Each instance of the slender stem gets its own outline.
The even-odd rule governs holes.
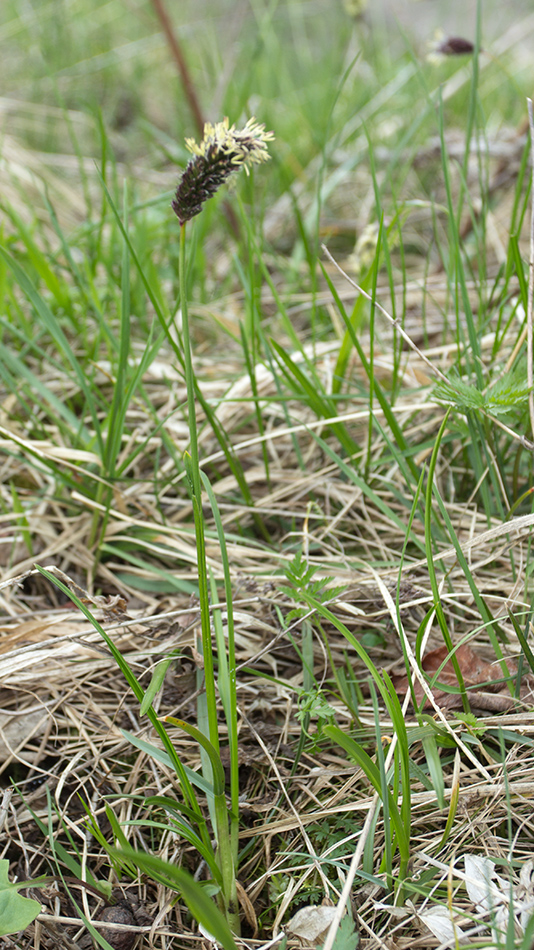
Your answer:
[[[203,515],[202,510],[202,495],[199,459],[195,396],[195,386],[187,302],[186,281],[186,223],[180,228],[179,276],[184,366],[187,394],[187,411],[190,441],[189,459],[185,457],[186,467],[190,478],[196,539],[202,641],[204,661],[205,684],[208,714],[209,738],[214,747],[219,750],[217,711],[211,632]]]
[[[199,135],[203,135],[204,118],[200,104],[180,43],[174,30],[168,13],[162,0],[152,0],[153,7],[164,31],[169,48],[178,67],[185,95],[195,121]]]
[[[179,278],[184,367],[187,396],[187,409],[190,440],[191,473],[194,496],[199,500],[201,495],[198,448],[198,438],[196,420],[196,410],[194,386],[194,374],[192,362],[192,353],[188,313],[186,282],[186,223],[180,229]]]
[[[196,540],[200,611],[209,740],[218,755],[220,750],[217,715],[217,705],[211,633],[211,625],[203,513],[202,508],[202,491],[199,458],[195,394],[195,383],[187,303],[186,278],[186,224],[180,230],[179,276],[184,368],[187,393],[187,412],[190,440],[190,452],[185,457],[186,470],[190,480]],[[229,832],[228,811],[224,794],[215,796],[215,831],[217,842],[216,858],[222,874],[221,902],[229,924],[235,933],[239,933],[239,914],[237,901],[235,877],[236,865]]]
[[[533,321],[534,267],[534,195],[533,191],[534,181],[534,121],[532,100],[527,97],[527,103],[530,133],[532,173],[531,182],[531,211],[529,265],[528,298],[527,313],[527,382],[529,390],[529,410],[531,429],[531,433],[534,437],[534,400],[533,385],[534,381],[533,374]]]

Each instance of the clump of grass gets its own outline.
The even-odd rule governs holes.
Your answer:
[[[180,221],[180,274],[181,359],[185,375],[189,445],[184,461],[195,526],[197,576],[201,631],[200,649],[203,660],[203,675],[198,703],[199,727],[173,716],[164,717],[164,721],[181,729],[199,743],[203,766],[204,788],[209,791],[208,798],[215,848],[209,842],[194,788],[152,708],[152,702],[162,683],[171,658],[159,665],[147,690],[143,690],[137,679],[103,630],[88,611],[87,616],[105,638],[136,697],[141,700],[140,713],[150,717],[176,768],[184,805],[167,797],[154,797],[147,803],[164,808],[172,825],[194,845],[207,862],[214,876],[213,885],[223,917],[218,918],[202,887],[180,869],[154,856],[132,851],[121,833],[116,829],[123,851],[122,861],[134,861],[140,868],[179,890],[198,921],[231,950],[235,946],[230,933],[239,934],[240,922],[237,892],[238,866],[239,793],[235,648],[232,617],[232,594],[225,538],[215,496],[207,478],[201,471],[198,443],[196,397],[198,386],[193,365],[187,296],[186,223],[202,211],[203,205],[235,171],[268,161],[267,143],[275,138],[252,118],[241,131],[230,126],[227,118],[216,125],[206,124],[200,146],[188,139],[188,148],[194,155],[182,175],[171,207]],[[212,607],[217,604],[217,589],[208,571],[202,495],[204,487],[207,491],[217,526],[225,574],[228,646],[225,641],[219,615],[213,618]],[[223,701],[230,754],[230,812],[226,806],[224,769],[221,760],[217,691]],[[178,815],[183,811],[199,826],[199,834]],[[217,632],[214,645],[212,632],[213,623]]]
[[[196,385],[192,357],[186,284],[186,223],[202,211],[204,204],[236,170],[268,161],[267,143],[274,138],[273,133],[266,133],[263,126],[251,118],[242,130],[236,130],[226,117],[220,124],[205,126],[203,139],[199,146],[191,140],[186,143],[193,155],[180,180],[172,206],[180,222],[180,306],[190,445],[186,463],[192,501],[195,527],[207,721],[207,737],[194,727],[179,723],[183,728],[197,738],[209,758],[205,763],[206,778],[214,783],[214,830],[217,843],[216,857],[221,871],[221,902],[225,916],[235,933],[240,932],[237,893],[238,840],[239,806],[235,645],[233,641],[231,621],[229,627],[228,658],[223,651],[217,659],[222,678],[220,690],[226,697],[225,710],[230,741],[232,818],[229,822],[224,794],[224,773],[220,758],[218,717],[208,571],[206,559],[205,528],[202,506],[202,485],[197,433]],[[227,582],[227,610],[231,611],[232,594]],[[226,552],[224,534],[219,531],[223,559]],[[218,650],[225,650],[224,638],[220,635],[217,641]],[[215,497],[210,491],[209,496],[217,511]],[[229,580],[228,563],[226,559],[226,576]]]

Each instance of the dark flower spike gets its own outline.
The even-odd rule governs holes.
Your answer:
[[[460,37],[447,37],[436,50],[446,56],[463,55],[468,55],[474,53],[474,44],[470,41]]]
[[[435,33],[434,39],[429,45],[429,51],[426,59],[436,65],[440,63],[447,57],[469,55],[473,53],[475,48],[472,42],[461,37],[455,36],[447,36],[439,28]]]
[[[181,225],[200,213],[206,200],[212,197],[226,180],[242,166],[248,174],[250,164],[260,164],[270,160],[267,143],[275,138],[273,132],[264,132],[264,125],[257,123],[253,116],[242,130],[236,130],[234,125],[230,126],[227,116],[223,121],[214,125],[206,123],[204,127],[204,136],[199,146],[193,139],[186,139],[186,146],[193,154],[180,180],[172,205]]]

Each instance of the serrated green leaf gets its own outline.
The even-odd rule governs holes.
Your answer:
[[[506,374],[500,378],[484,393],[471,384],[466,382],[456,375],[451,375],[449,383],[439,383],[432,393],[437,400],[464,412],[472,410],[483,409],[487,412],[495,415],[504,414],[514,409],[522,407],[528,398],[529,389],[524,372],[517,370]]]
[[[453,377],[449,383],[441,383],[435,387],[433,394],[434,398],[439,401],[455,407],[462,411],[479,409],[483,407],[485,402],[484,395],[475,386],[465,382],[458,377]]]
[[[347,913],[341,921],[333,943],[332,950],[357,950],[359,943],[359,935],[356,929],[356,925],[354,919]]]
[[[528,398],[529,390],[525,372],[514,371],[506,374],[501,378],[487,391],[486,395],[485,406],[487,411],[497,415],[500,413],[505,413],[515,408],[523,406]]]

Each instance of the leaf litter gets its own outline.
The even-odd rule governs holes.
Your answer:
[[[16,761],[28,772],[21,785],[25,802],[14,809],[7,833],[12,845],[24,849],[33,877],[43,872],[42,837],[36,836],[29,808],[45,822],[49,816],[44,790],[49,789],[62,815],[80,836],[85,816],[76,804],[79,795],[94,803],[96,815],[103,814],[103,794],[119,801],[119,820],[147,817],[141,798],[173,786],[173,775],[163,766],[154,766],[124,740],[124,728],[153,741],[96,631],[67,603],[54,603],[55,594],[14,564],[4,581],[5,612],[1,708],[28,715],[26,737],[7,737],[11,751],[2,768],[9,770]],[[300,737],[299,692],[302,688],[302,665],[277,617],[292,610],[277,566],[266,551],[231,541],[235,591],[236,637],[242,710],[243,845],[252,838],[259,844],[255,858],[244,865],[242,881],[252,906],[259,910],[271,879],[295,880],[306,895],[310,869],[289,856],[298,851],[302,825],[333,827],[345,815],[356,832],[371,804],[371,796],[357,769],[335,751],[312,745],[291,776],[291,752]],[[406,692],[398,641],[388,622],[388,609],[365,562],[381,551],[392,565],[387,582],[396,596],[395,548],[402,545],[402,534],[360,492],[337,479],[334,468],[325,472],[321,454],[310,440],[307,475],[297,473],[286,432],[278,439],[273,428],[273,444],[284,447],[266,492],[258,478],[258,508],[270,513],[293,510],[309,528],[295,538],[313,549],[308,562],[344,588],[331,607],[358,636],[376,640],[369,648],[375,662],[391,672],[400,697]],[[102,566],[102,579],[111,591],[100,599],[84,589],[68,534],[59,547],[63,575],[104,625],[143,682],[160,658],[179,648],[180,656],[171,666],[155,702],[160,714],[196,717],[196,603],[184,594],[157,596],[134,587],[135,577],[150,579],[150,565],[125,576],[124,567],[112,559]],[[471,633],[480,621],[463,573],[449,556],[449,584],[442,604],[459,629],[473,638],[455,651],[474,704],[482,713],[477,719],[481,734],[496,735],[501,728],[517,735],[506,757],[507,787],[517,827],[528,828],[534,775],[520,743],[534,734],[527,692],[514,701],[483,636]],[[484,764],[495,780],[489,785],[466,761],[462,765],[459,787],[459,816],[448,847],[455,850],[471,838],[500,853],[504,845],[500,825],[508,815],[501,763],[491,756],[491,746],[485,746]],[[481,514],[450,506],[458,535],[470,558],[480,591],[506,626],[505,607],[526,611],[504,557],[509,540],[489,531]],[[421,558],[405,570],[400,592],[401,617],[409,636],[414,636],[432,597]],[[439,690],[439,683],[456,686],[438,631],[431,631],[422,666],[430,681],[438,673],[432,696],[444,710],[455,711],[458,695]],[[438,841],[444,827],[433,791],[416,780],[413,787],[415,839]],[[371,930],[388,947],[388,924],[380,922],[380,888],[361,882],[357,890],[356,911],[372,947]],[[322,683],[332,667],[346,668],[347,644],[333,629],[328,629],[329,658],[317,639],[314,645],[314,675]],[[165,893],[161,885],[123,883],[123,890],[154,922]],[[363,691],[359,708],[362,739],[371,735],[365,680],[349,648],[350,666]],[[173,739],[190,768],[200,767],[196,744],[176,732]],[[177,926],[184,932],[184,920],[169,909],[158,927],[170,947]],[[509,526],[518,562],[526,560],[530,523],[517,530]],[[145,517],[142,524],[154,537],[151,557],[167,559],[159,527]],[[93,839],[87,854],[93,873],[105,873],[106,857]],[[327,699],[341,721],[348,721],[347,708],[333,689]],[[305,505],[314,490],[325,506],[316,523]],[[191,862],[188,847],[169,841],[169,856]],[[290,787],[299,820],[286,809],[279,782]],[[403,919],[403,933],[427,921],[416,913]],[[254,738],[259,731],[270,755],[276,758],[278,776]],[[215,576],[223,576],[215,546],[207,542]],[[31,727],[39,710],[46,711],[46,734]],[[194,565],[182,562],[174,576],[193,577]],[[120,527],[139,523],[139,509],[134,517],[120,513]],[[459,719],[452,726],[461,736],[469,737],[468,724]],[[423,422],[430,433],[438,425],[434,409]],[[137,496],[151,510],[148,484]],[[382,710],[380,727],[385,736],[392,727]],[[374,846],[379,854],[384,838],[378,825]],[[514,682],[518,650],[508,664]],[[341,556],[333,562],[330,549],[334,539]],[[222,513],[231,526],[237,510]],[[300,618],[294,621],[293,636],[300,637]],[[70,916],[64,898],[60,898],[65,920]],[[253,678],[244,670],[252,665],[259,673]],[[497,711],[488,697],[503,701]],[[428,408],[421,404],[419,426]],[[405,410],[406,421],[414,411],[413,404]],[[435,927],[445,917],[437,909]],[[425,863],[415,858],[414,873]],[[511,645],[514,631],[506,627]],[[126,801],[133,792],[141,799]],[[393,945],[402,946],[402,934]]]

